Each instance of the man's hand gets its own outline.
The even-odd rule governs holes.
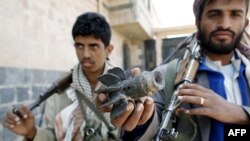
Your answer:
[[[203,87],[197,84],[186,84],[182,85],[177,93],[179,101],[184,102],[200,105],[200,107],[191,109],[178,109],[178,110],[187,114],[194,115],[204,115],[222,122],[226,123],[245,124],[249,123],[249,119],[244,111],[241,106],[231,103],[227,101],[219,95],[217,94],[213,91],[209,89]]]
[[[153,114],[154,108],[154,103],[152,98],[147,96],[141,98],[140,99],[135,101],[130,99],[126,108],[126,111],[124,112],[119,116],[115,118],[111,119],[111,123],[115,126],[124,128],[124,130],[129,131],[133,130],[137,125],[142,125],[146,123],[150,118]],[[96,102],[98,106],[99,105],[107,100],[107,95],[103,94],[99,94]],[[135,68],[131,70],[133,75],[137,75],[140,74],[140,70],[139,68]],[[104,112],[109,112],[112,110],[112,106],[111,106],[100,109]]]
[[[3,123],[3,126],[7,128],[11,131],[19,135],[21,135],[28,139],[32,139],[34,138],[36,134],[36,130],[34,116],[31,111],[30,111],[28,107],[24,106],[20,106],[22,107],[18,108],[18,112],[21,114],[18,116],[11,112],[8,112],[5,119]]]
[[[111,120],[111,122],[114,126],[119,127],[123,127],[126,131],[130,131],[134,129],[137,125],[142,125],[146,123],[149,120],[153,113],[154,109],[154,103],[152,98],[150,97],[143,97],[141,101],[142,102],[135,102],[135,103],[130,101],[125,112],[120,116]]]

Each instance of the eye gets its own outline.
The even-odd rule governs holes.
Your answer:
[[[89,46],[93,49],[95,49],[99,48],[99,45],[98,44],[92,44]]]
[[[98,45],[93,45],[92,48],[98,48]]]
[[[209,12],[208,15],[208,17],[212,18],[218,16],[220,14],[218,12],[214,11],[213,12]]]
[[[76,43],[74,45],[75,48],[82,49],[84,46],[82,44]]]
[[[241,17],[242,16],[241,12],[235,11],[233,11],[232,14],[233,17]]]

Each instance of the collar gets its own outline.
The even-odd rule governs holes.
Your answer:
[[[223,66],[221,65],[221,61],[214,61],[209,58],[209,57],[204,55],[201,60],[201,62],[199,70],[204,70],[216,72],[222,72],[222,68]],[[231,59],[231,64],[233,65],[234,69],[234,71],[238,72],[240,71],[241,61],[240,57],[237,57],[239,56],[235,53]]]

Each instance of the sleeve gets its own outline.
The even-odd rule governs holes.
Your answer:
[[[55,94],[46,100],[45,106],[45,110],[42,119],[42,123],[41,127],[36,127],[37,131],[36,135],[33,141],[55,141],[56,139],[54,128],[55,117],[63,108],[67,106],[70,102],[65,93],[61,93],[59,96],[59,94]],[[29,141],[25,139],[23,139],[26,141]]]
[[[46,128],[35,127],[37,128],[37,132],[35,138],[34,137],[33,141],[46,141],[44,140],[49,141],[54,141],[56,140],[55,135],[53,131],[53,129],[47,129],[49,128],[45,129]],[[26,139],[23,141],[28,141],[30,140],[26,140]]]

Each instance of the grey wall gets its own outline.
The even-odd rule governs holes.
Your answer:
[[[53,82],[62,76],[65,72],[59,71],[50,71],[34,69],[10,68],[12,67],[0,67],[0,122],[2,123],[4,119],[6,116],[6,112],[11,110],[14,105],[18,105],[21,104],[25,105],[29,105],[35,102],[39,95],[45,91],[52,83]],[[2,126],[2,124],[0,124],[0,141],[10,141],[21,140],[21,138],[12,133],[7,129]],[[43,106],[43,104],[38,108],[34,109],[32,112],[35,114],[36,118],[36,124],[40,123],[41,110]]]

